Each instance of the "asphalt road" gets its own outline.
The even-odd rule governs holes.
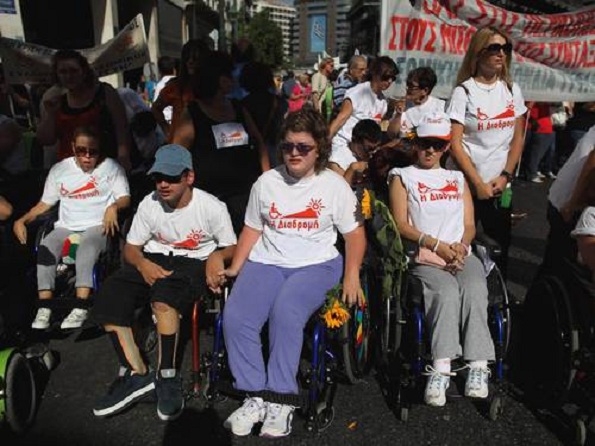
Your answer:
[[[116,359],[106,336],[93,337],[79,330],[62,337],[55,335],[50,346],[60,354],[60,365],[50,374],[34,427],[24,436],[16,439],[0,438],[1,445],[143,445],[265,445],[273,442],[258,437],[232,438],[222,427],[222,422],[239,404],[231,399],[218,404],[214,409],[202,410],[198,401],[190,400],[182,417],[172,423],[164,423],[158,419],[154,402],[141,403],[125,413],[109,419],[96,419],[92,413],[93,401],[106,390],[117,369]],[[294,431],[290,437],[272,443],[286,445],[371,445],[390,444],[413,445],[554,445],[567,443],[566,432],[556,419],[547,414],[531,412],[522,402],[522,393],[512,385],[505,399],[505,411],[497,421],[490,421],[482,408],[463,398],[450,402],[443,408],[432,408],[417,404],[411,409],[408,423],[399,421],[384,399],[373,371],[365,382],[357,385],[340,385],[335,405],[336,415],[333,424],[323,433],[315,435],[305,431],[302,417],[294,418]],[[513,313],[513,325],[522,321],[522,300],[542,255],[547,228],[545,213],[547,184],[517,182],[514,191],[515,209],[526,211],[529,216],[515,226],[509,273],[510,289],[514,300],[518,302]],[[184,372],[189,377],[190,363],[190,344],[185,349]]]

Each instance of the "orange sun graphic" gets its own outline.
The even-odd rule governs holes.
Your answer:
[[[322,205],[322,199],[311,199],[311,200],[307,207],[313,210],[314,211],[319,215],[321,211],[321,210],[325,208],[326,207]]]

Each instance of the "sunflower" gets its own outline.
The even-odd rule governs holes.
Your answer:
[[[342,289],[339,284],[327,293],[326,303],[321,312],[321,316],[324,321],[327,328],[332,329],[340,328],[350,317],[350,313],[341,298],[341,293]]]
[[[372,216],[371,197],[370,193],[368,189],[364,189],[361,201],[361,208],[362,216],[367,220],[371,218]]]

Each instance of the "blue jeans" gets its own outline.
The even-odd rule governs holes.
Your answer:
[[[551,133],[547,134],[543,133],[533,133],[530,147],[528,166],[528,179],[532,179],[536,176],[539,169],[539,166],[542,161],[544,162],[544,170],[546,174],[552,171],[552,167],[556,144],[556,133]]]

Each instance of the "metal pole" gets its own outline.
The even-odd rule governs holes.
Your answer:
[[[220,51],[226,51],[227,49],[225,31],[225,0],[219,0],[218,8],[219,16],[219,35],[218,37],[219,41],[218,46]]]

